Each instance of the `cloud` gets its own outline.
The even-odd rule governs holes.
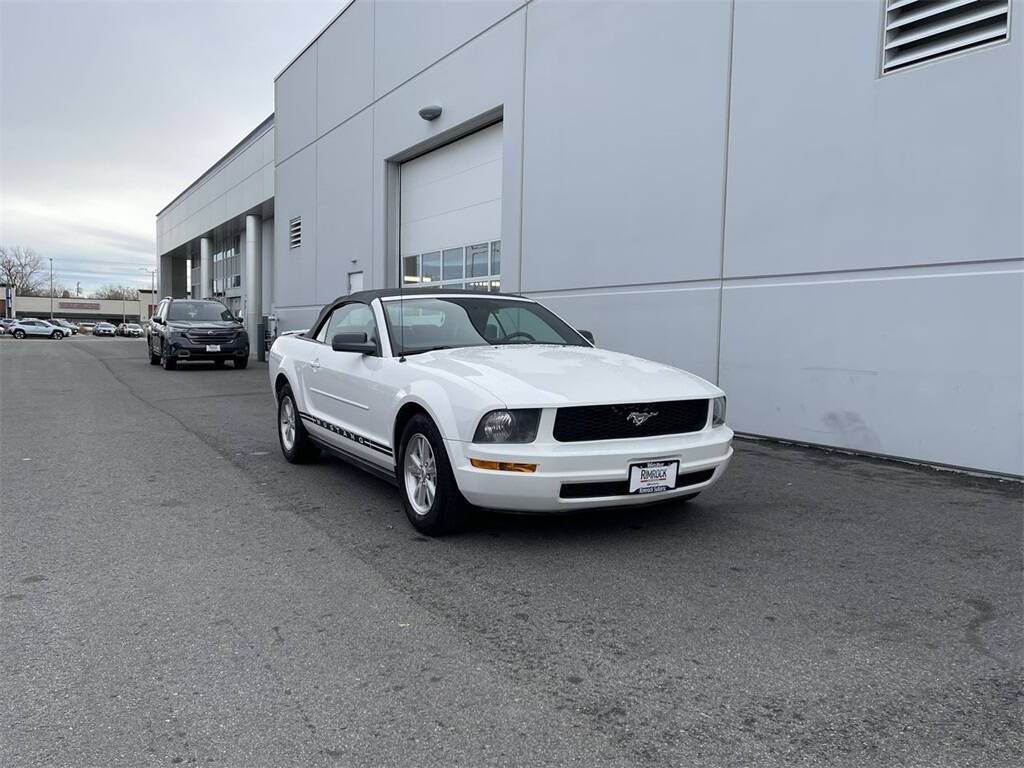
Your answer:
[[[0,2],[0,243],[29,246],[54,260],[55,273],[65,284],[81,281],[86,291],[108,281],[137,284],[150,278],[139,269],[155,262],[155,214],[273,110],[273,77],[339,10],[342,2],[41,2]]]

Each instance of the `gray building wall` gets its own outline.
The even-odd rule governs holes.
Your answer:
[[[395,186],[397,164],[498,117],[503,120],[502,289],[536,295],[579,326],[593,328],[602,345],[674,363],[720,383],[730,395],[730,422],[740,431],[955,465],[1024,474],[1022,382],[1022,71],[1019,12],[1012,14],[1011,42],[879,77],[880,1],[573,3],[550,0],[464,3],[355,1],[276,79],[276,165],[274,307],[285,329],[308,326],[320,305],[346,290],[348,272],[363,270],[367,286],[396,285]],[[303,245],[288,249],[287,221],[302,216]],[[424,122],[416,110],[434,102],[445,108],[438,121]]]
[[[200,239],[208,236],[214,243],[230,241],[239,234],[242,250],[238,257],[242,281],[241,286],[224,288],[222,299],[240,310],[244,304],[246,215],[255,214],[262,218],[261,244],[262,286],[261,296],[262,314],[270,314],[273,296],[274,194],[274,119],[271,115],[159,213],[156,220],[159,294],[181,297],[200,280]],[[187,261],[193,271],[185,273]],[[212,263],[210,273],[212,279],[214,268]]]

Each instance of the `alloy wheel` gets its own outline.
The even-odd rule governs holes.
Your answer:
[[[437,488],[437,468],[434,453],[428,439],[422,433],[416,433],[410,439],[405,453],[404,468],[404,479],[407,496],[410,504],[416,514],[422,516],[428,514],[433,504]]]
[[[296,417],[294,405],[292,399],[286,395],[282,400],[279,419],[279,425],[282,442],[286,451],[290,452],[294,449],[296,434]]]

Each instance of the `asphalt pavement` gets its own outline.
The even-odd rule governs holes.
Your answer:
[[[393,487],[331,458],[300,468],[282,460],[275,433],[275,411],[264,364],[242,371],[195,364],[169,373],[148,364],[141,340],[80,337],[61,341],[0,339],[0,761],[3,766],[756,766],[1017,766],[1022,757],[1022,486],[1018,483],[763,442],[741,441],[724,481],[689,504],[554,517],[480,514],[465,534],[425,539],[408,526]]]

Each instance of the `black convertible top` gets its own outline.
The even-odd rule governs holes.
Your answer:
[[[314,332],[320,325],[323,319],[341,305],[352,302],[359,302],[368,304],[376,299],[383,298],[404,296],[410,298],[426,297],[440,295],[457,295],[480,298],[526,298],[516,294],[493,292],[486,292],[470,289],[435,287],[437,288],[425,288],[418,287],[407,289],[390,288],[365,290],[348,295],[340,296],[323,307],[312,326],[304,335],[311,338]]]

